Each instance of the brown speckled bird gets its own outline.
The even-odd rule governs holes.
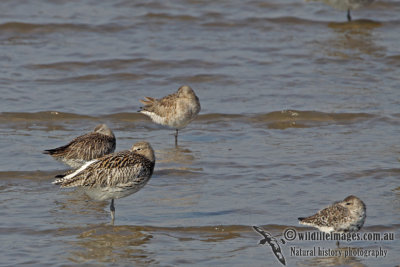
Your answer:
[[[111,199],[110,210],[113,224],[115,216],[114,199],[125,197],[138,191],[146,185],[153,173],[155,162],[155,158],[154,151],[148,142],[139,142],[134,144],[130,150],[113,153],[88,162],[78,169],[73,172],[66,173],[68,174],[56,176],[61,178],[55,180],[52,184],[61,185],[61,188],[74,187],[80,187],[84,188],[86,194],[93,199],[101,201]]]
[[[320,231],[328,233],[334,232],[338,233],[347,232],[352,232],[359,231],[363,225],[365,221],[366,217],[366,207],[363,201],[362,201],[357,197],[353,195],[346,197],[343,201],[337,202],[330,206],[317,212],[317,213],[311,216],[304,218],[298,218],[300,224],[312,226],[318,228]]]
[[[167,126],[176,130],[175,137],[175,144],[177,144],[178,130],[183,128],[193,120],[196,118],[201,109],[199,100],[192,88],[185,85],[179,88],[177,92],[164,97],[160,99],[157,99],[145,96],[146,100],[140,100],[145,106],[141,108],[140,112],[150,117],[155,123]]]
[[[114,134],[105,124],[101,124],[96,126],[93,132],[77,137],[70,142],[66,145],[53,149],[46,150],[42,153],[51,155],[54,158],[67,164],[73,168],[79,168],[84,164],[89,161],[103,156],[114,152],[116,145],[116,140]]]

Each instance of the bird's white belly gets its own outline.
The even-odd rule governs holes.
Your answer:
[[[89,188],[85,189],[85,193],[91,198],[98,201],[123,198],[139,191],[142,188],[137,186],[138,187],[99,187]]]
[[[184,113],[178,114],[166,114],[165,116],[161,116],[155,113],[146,111],[142,111],[142,113],[147,115],[156,123],[170,127],[174,129],[179,129],[183,128],[194,119],[194,116],[188,116],[190,115]]]

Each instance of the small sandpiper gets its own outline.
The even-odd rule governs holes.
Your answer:
[[[314,1],[318,1],[323,2],[337,9],[342,10],[347,10],[347,18],[349,22],[352,20],[351,15],[351,10],[355,10],[368,5],[372,3],[375,0],[312,0]]]
[[[184,85],[179,88],[177,92],[174,93],[159,99],[149,97],[145,97],[145,100],[140,100],[145,106],[141,108],[140,112],[150,117],[153,122],[176,129],[175,138],[175,143],[177,146],[178,130],[183,128],[193,120],[196,118],[201,109],[199,99],[191,87]]]
[[[355,196],[351,195],[347,197],[342,201],[336,202],[330,206],[317,212],[317,213],[311,216],[304,218],[298,218],[300,224],[306,225],[318,228],[321,232],[332,233],[355,232],[360,230],[364,223],[366,218],[366,207],[363,201]]]
[[[153,173],[155,162],[154,150],[148,142],[138,142],[133,145],[131,149],[106,155],[100,158],[88,162],[78,169],[73,172],[67,172],[67,174],[57,176],[53,184],[61,185],[61,188],[74,187],[82,187],[87,195],[93,199],[98,201],[102,201],[111,199],[110,209],[111,213],[112,224],[114,223],[115,215],[114,199],[125,197],[138,191],[146,185]]]
[[[73,168],[79,168],[84,164],[89,161],[103,156],[114,152],[116,147],[116,140],[114,135],[111,129],[107,125],[103,124],[98,124],[95,128],[93,132],[77,137],[70,142],[66,145],[53,149],[46,150],[42,153],[51,155],[54,158],[65,163]]]

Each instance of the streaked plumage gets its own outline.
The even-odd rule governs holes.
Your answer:
[[[351,10],[355,10],[370,4],[375,0],[311,0],[314,1],[319,1],[329,5],[337,9],[342,10],[347,10],[347,17],[348,21],[351,21],[351,16],[350,12]]]
[[[148,182],[153,172],[155,164],[155,159],[154,152],[151,146],[148,142],[138,142],[129,150],[118,152],[104,156],[98,159],[92,160],[73,172],[69,172],[65,175],[56,176],[61,178],[55,180],[53,184],[59,185],[63,188],[72,187],[82,187],[89,196],[95,200],[107,200],[111,199],[111,203],[110,208],[113,221],[114,219],[114,199],[125,197],[138,191]]]
[[[337,202],[330,206],[317,212],[317,213],[309,217],[305,218],[298,218],[300,224],[312,226],[318,228],[320,231],[328,233],[335,232],[339,233],[344,232],[352,232],[359,231],[363,225],[365,221],[366,215],[366,207],[364,203],[357,197],[352,195],[347,197],[342,201]]]
[[[199,100],[192,88],[186,85],[180,87],[177,92],[173,93],[160,99],[150,98],[145,96],[146,100],[140,100],[145,106],[141,108],[140,112],[150,117],[155,123],[167,126],[176,129],[175,142],[177,143],[178,130],[183,128],[193,120],[196,118],[201,109]]]
[[[95,159],[114,152],[116,145],[116,140],[113,132],[109,129],[107,125],[103,124],[98,124],[95,128],[93,132],[77,137],[70,142],[66,145],[53,149],[46,150],[42,153],[51,155],[52,157],[69,165],[73,168],[79,168],[88,161]]]

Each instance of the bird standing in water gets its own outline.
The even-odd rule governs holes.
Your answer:
[[[300,224],[306,225],[318,228],[321,231],[327,233],[335,233],[354,232],[359,231],[362,227],[365,221],[366,217],[366,207],[363,201],[357,197],[352,195],[347,197],[342,201],[336,202],[330,206],[319,211],[315,214],[311,216],[303,218],[298,218]]]
[[[114,134],[108,126],[104,124],[100,124],[95,127],[93,132],[77,137],[70,142],[66,145],[53,149],[46,150],[42,153],[51,155],[54,158],[65,163],[73,168],[79,168],[84,164],[89,161],[103,156],[107,154],[113,153],[116,147],[116,140]]]
[[[175,146],[178,142],[178,130],[183,128],[193,120],[196,118],[201,109],[200,103],[199,99],[191,87],[184,85],[179,88],[177,92],[166,96],[160,99],[157,99],[149,97],[145,97],[145,100],[140,100],[144,105],[139,112],[143,113],[151,118],[153,122],[176,129],[175,138]]]
[[[73,172],[69,172],[66,174],[57,176],[53,184],[61,185],[61,188],[74,187],[80,187],[84,188],[86,194],[94,200],[102,201],[111,199],[110,210],[111,212],[112,224],[114,223],[115,215],[114,199],[125,197],[138,191],[146,185],[153,173],[155,162],[154,150],[148,142],[139,142],[134,144],[130,150],[118,152],[104,156],[98,159],[92,160]]]

